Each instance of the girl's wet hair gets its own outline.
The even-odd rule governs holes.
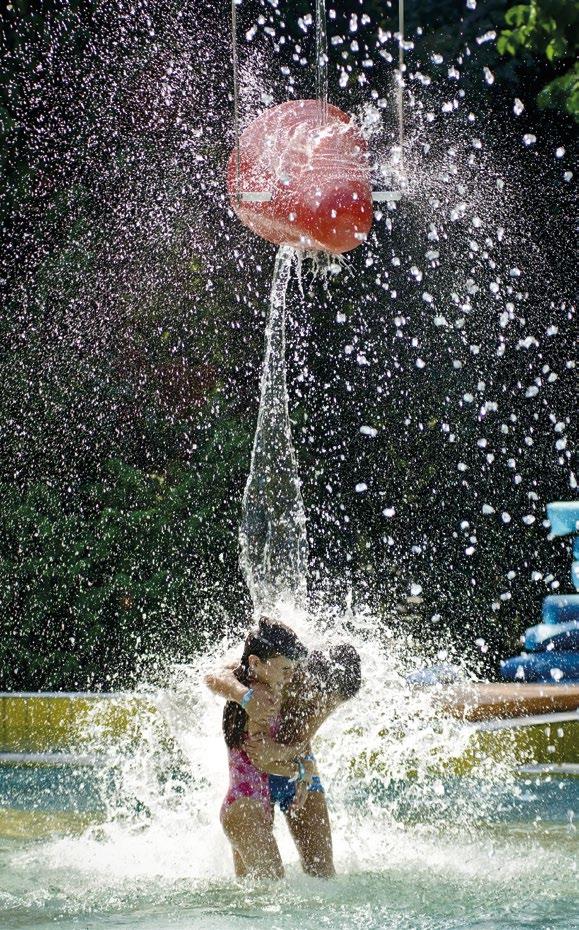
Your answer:
[[[261,617],[256,630],[251,630],[246,638],[240,664],[234,671],[234,675],[242,683],[250,686],[249,656],[253,655],[264,661],[280,655],[294,661],[304,660],[309,651],[289,627],[272,621],[266,617]],[[239,747],[242,742],[247,720],[247,713],[237,702],[227,701],[223,715],[223,731],[226,743],[229,748]]]
[[[248,668],[249,655],[254,655],[263,660],[279,655],[294,661],[302,660],[309,654],[307,649],[292,630],[283,624],[275,622],[266,617],[260,617],[257,630],[250,631],[246,639],[240,665]]]

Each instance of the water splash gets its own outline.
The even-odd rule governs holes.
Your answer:
[[[271,290],[269,318],[266,330],[266,346],[261,381],[260,405],[249,474],[243,498],[241,527],[239,535],[241,550],[240,564],[246,579],[255,611],[274,613],[283,606],[304,607],[307,594],[307,570],[308,548],[306,532],[306,518],[292,437],[288,407],[285,356],[286,295],[294,261],[301,269],[301,260],[294,249],[282,245],[277,254]]]
[[[418,692],[405,686],[404,675],[422,659],[415,643],[395,626],[384,629],[372,613],[352,611],[346,616],[319,617],[307,640],[312,647],[333,645],[347,638],[360,649],[365,674],[361,692],[325,724],[314,745],[328,797],[339,879],[327,884],[300,875],[296,852],[282,817],[276,813],[275,831],[288,872],[288,880],[274,889],[233,882],[229,848],[216,816],[227,784],[226,751],[218,728],[222,704],[203,686],[203,674],[222,658],[228,646],[238,655],[239,640],[218,641],[189,665],[173,667],[171,689],[142,689],[143,704],[132,728],[112,745],[98,772],[105,818],[80,836],[67,835],[15,848],[5,857],[6,892],[0,896],[0,920],[8,907],[24,927],[44,927],[49,918],[66,928],[80,918],[105,927],[178,927],[230,929],[261,923],[287,928],[320,926],[374,930],[468,926],[490,916],[497,930],[513,930],[529,911],[540,916],[524,924],[537,930],[553,917],[553,901],[563,920],[572,910],[574,835],[557,816],[555,824],[545,820],[541,786],[517,782],[501,760],[480,759],[469,779],[453,780],[444,769],[465,751],[468,736],[460,721],[439,719],[430,688]],[[524,888],[519,911],[513,916],[512,883]],[[551,794],[561,794],[558,810],[572,799],[554,782]],[[94,722],[95,749],[103,753],[103,736]],[[370,895],[373,909],[363,911]]]

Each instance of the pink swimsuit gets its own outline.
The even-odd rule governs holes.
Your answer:
[[[229,773],[230,781],[229,788],[221,808],[221,818],[227,809],[236,801],[241,798],[252,798],[261,802],[268,817],[272,816],[269,786],[269,778],[267,773],[259,771],[253,764],[243,749],[239,748],[228,749],[229,763]]]
[[[241,798],[250,798],[260,801],[268,817],[273,818],[272,804],[270,795],[269,778],[268,774],[257,769],[251,761],[249,757],[242,747],[228,748],[229,772],[229,788],[221,808],[221,819],[227,809],[236,801]],[[276,717],[270,726],[270,736],[274,738],[279,728],[280,718]]]

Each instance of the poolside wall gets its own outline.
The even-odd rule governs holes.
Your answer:
[[[128,731],[135,728],[138,715],[141,711],[154,709],[145,699],[131,694],[115,693],[106,694],[84,693],[0,693],[0,753],[37,753],[74,751],[84,748],[88,742],[92,743],[96,740],[107,743],[126,735]]]
[[[153,702],[133,693],[0,693],[0,757],[8,755],[34,756],[62,753],[98,753],[101,749],[121,743],[125,749],[138,744],[142,731],[143,723],[155,719],[159,738],[163,738],[164,723]],[[515,766],[533,764],[552,765],[571,764],[579,769],[579,717],[576,712],[564,715],[553,714],[485,724],[472,727],[472,734],[462,755],[445,763],[445,769],[460,775],[476,769],[484,759],[510,760]]]

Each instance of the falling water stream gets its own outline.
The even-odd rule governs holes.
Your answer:
[[[282,245],[278,252],[274,269],[265,339],[266,343],[261,382],[259,411],[249,474],[243,499],[240,533],[241,565],[256,612],[277,613],[285,607],[304,608],[307,589],[307,561],[308,551],[305,513],[292,437],[288,406],[285,351],[286,295],[293,265],[301,261],[294,249]]]

